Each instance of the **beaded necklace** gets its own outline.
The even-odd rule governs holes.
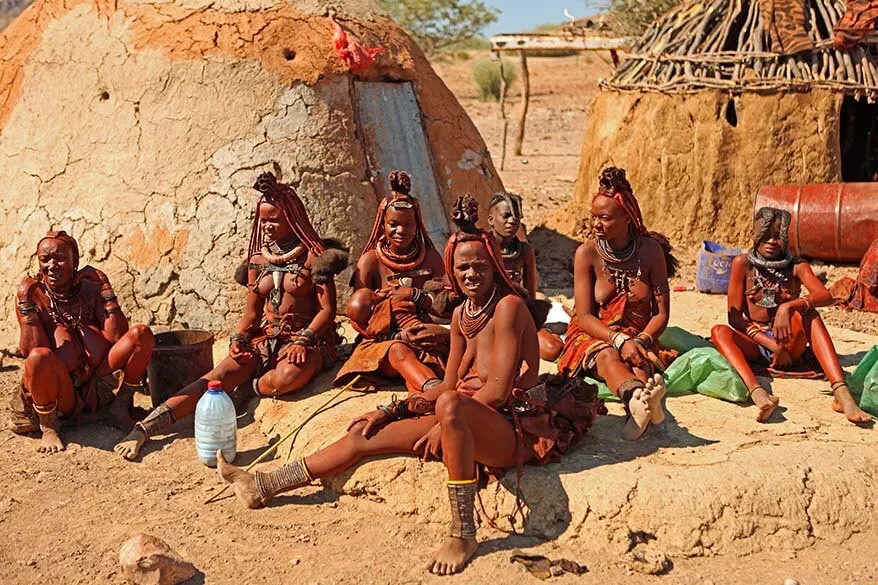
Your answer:
[[[597,239],[596,248],[601,259],[604,273],[613,284],[617,291],[630,295],[631,285],[642,278],[642,271],[639,257],[636,256],[639,249],[637,237],[632,237],[626,247],[619,251],[614,250],[609,244],[607,240]],[[623,268],[618,265],[636,258],[636,268]]]
[[[422,264],[426,256],[426,247],[419,236],[415,238],[412,244],[412,250],[406,254],[400,255],[393,252],[390,248],[389,244],[383,236],[376,247],[376,253],[379,260],[384,266],[396,272],[413,270]]]
[[[487,302],[483,305],[481,309],[474,310],[472,301],[469,297],[465,301],[461,312],[459,324],[462,332],[467,338],[472,339],[484,328],[492,316],[497,302],[497,285],[495,285]]]

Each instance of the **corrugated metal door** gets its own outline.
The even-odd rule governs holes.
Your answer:
[[[362,137],[371,173],[375,180],[376,192],[382,197],[389,196],[388,173],[396,168],[410,173],[413,185],[413,194],[418,198],[426,226],[433,241],[441,253],[450,232],[445,207],[439,193],[419,106],[411,82],[376,82],[354,81]]]

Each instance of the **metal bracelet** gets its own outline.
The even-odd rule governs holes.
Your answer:
[[[27,301],[22,301],[17,303],[17,308],[20,314],[24,315],[30,313],[36,313],[38,309],[36,303]]]
[[[383,412],[392,420],[399,420],[398,418],[391,408],[386,405],[378,404],[377,409]]]
[[[242,344],[246,345],[250,345],[250,339],[246,335],[239,333],[235,333],[230,338],[230,345],[236,341]]]
[[[314,337],[315,336],[315,332],[309,328],[305,328],[298,333],[298,335],[304,337],[309,338],[309,339]]]
[[[625,342],[631,339],[630,336],[622,332],[617,332],[611,336],[611,343],[616,350],[620,351]]]

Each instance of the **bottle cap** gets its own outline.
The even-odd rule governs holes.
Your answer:
[[[216,380],[213,380],[208,382],[208,391],[219,392],[217,391],[222,391],[222,386],[221,382]]]

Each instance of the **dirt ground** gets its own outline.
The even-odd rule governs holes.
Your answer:
[[[51,457],[35,453],[37,440],[0,433],[0,582],[15,584],[124,583],[118,564],[118,549],[126,538],[140,531],[162,538],[204,572],[193,583],[430,583],[444,581],[422,570],[442,534],[444,526],[393,513],[386,505],[313,487],[258,512],[243,510],[231,498],[206,506],[202,502],[219,488],[216,474],[197,460],[191,431],[185,420],[177,425],[178,433],[152,443],[138,462],[124,462],[111,451],[123,434],[99,423],[68,431],[68,451]],[[570,294],[570,259],[577,243],[552,230],[552,217],[572,193],[588,102],[597,90],[596,81],[611,70],[599,56],[530,60],[533,96],[523,157],[512,157],[513,122],[510,126],[509,154],[502,175],[507,188],[526,195],[526,221],[538,251],[545,288],[552,294]],[[593,555],[573,559],[590,567],[586,576],[553,579],[559,583],[708,584],[781,584],[789,577],[804,585],[861,584],[878,582],[878,562],[874,556],[875,530],[854,535],[838,545],[819,540],[806,550],[778,550],[733,557],[673,558],[673,570],[661,577],[632,574],[619,559]],[[453,578],[454,583],[535,582],[521,566],[509,564],[509,551],[517,547],[556,558],[569,554],[556,542],[483,531],[483,548],[463,575]],[[499,167],[500,120],[496,105],[478,102],[469,74],[472,60],[437,64],[438,70],[478,125]],[[254,460],[267,442],[249,415],[239,420],[239,464]],[[823,310],[828,322],[874,335],[878,333],[875,317]],[[0,396],[14,392],[21,374],[18,360],[7,358],[0,375]],[[675,295],[672,313],[682,316],[703,309],[704,298],[692,292]],[[684,269],[675,284],[694,284],[696,250],[680,250]],[[855,273],[852,267],[827,268],[830,279]],[[513,95],[508,111],[517,117],[517,97]],[[860,449],[875,449],[876,439],[869,437]],[[711,298],[717,321],[722,319],[721,307]],[[9,412],[4,400],[0,412],[3,420]]]

